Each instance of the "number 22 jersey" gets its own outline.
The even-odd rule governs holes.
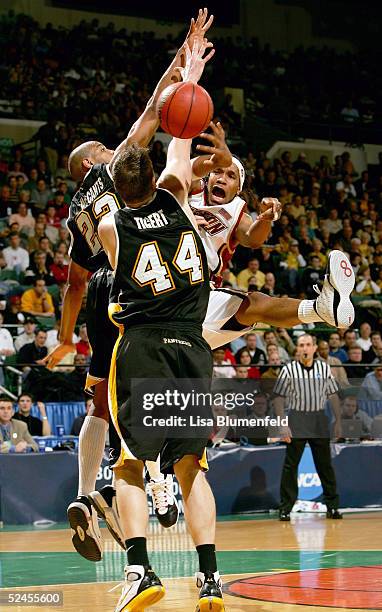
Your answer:
[[[70,205],[69,216],[67,220],[67,225],[71,238],[69,254],[74,262],[91,272],[95,272],[99,269],[108,265],[108,260],[98,236],[98,225],[102,217],[109,214],[114,215],[123,205],[116,193],[109,166],[104,164],[94,164],[85,177],[80,187],[73,197]]]

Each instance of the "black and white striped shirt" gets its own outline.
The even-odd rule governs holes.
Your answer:
[[[283,366],[275,385],[274,390],[274,394],[286,397],[288,408],[295,411],[314,412],[325,410],[325,404],[329,396],[338,392],[338,385],[332,374],[330,366],[322,360],[314,360],[313,365],[309,368],[304,366],[298,361],[293,361]]]

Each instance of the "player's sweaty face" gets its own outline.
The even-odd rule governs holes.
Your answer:
[[[240,189],[239,169],[233,164],[229,167],[223,169],[219,168],[209,174],[208,187],[209,203],[212,205],[230,203],[238,193]]]

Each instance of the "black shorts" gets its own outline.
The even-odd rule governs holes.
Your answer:
[[[144,427],[136,428],[137,418],[142,424],[142,418],[145,413],[141,403],[136,401],[135,389],[136,379],[146,379],[139,384],[148,391],[154,391],[154,380],[160,385],[162,380],[173,381],[176,387],[178,378],[191,383],[198,379],[198,389],[209,392],[212,373],[212,355],[209,347],[198,331],[182,331],[178,329],[146,325],[131,328],[119,337],[114,350],[109,381],[111,402],[111,414],[114,425],[122,441],[122,448],[115,448],[111,451],[110,462],[111,467],[119,467],[128,459],[135,459],[155,461],[160,453],[161,459],[161,469],[164,473],[172,471],[173,464],[186,455],[197,455],[201,469],[207,469],[205,450],[210,432],[203,429],[200,435],[194,435],[190,432],[172,437],[171,431],[164,427],[151,428],[144,431]],[[206,409],[210,417],[210,406]],[[162,410],[168,409],[166,404]],[[116,445],[114,440],[110,443]]]
[[[111,287],[113,279],[112,271],[105,267],[94,273],[89,282],[86,309],[86,315],[87,331],[92,353],[88,376],[86,383],[86,389],[91,387],[109,376],[110,364],[114,346],[118,336],[118,329],[110,320],[108,315],[109,297]]]

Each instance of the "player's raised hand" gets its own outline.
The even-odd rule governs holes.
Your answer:
[[[260,205],[260,213],[256,220],[276,221],[280,218],[282,210],[282,205],[277,198],[262,198]]]
[[[61,343],[53,349],[46,357],[41,360],[41,364],[46,365],[48,369],[52,370],[56,366],[60,363],[62,359],[66,357],[70,353],[76,353],[76,349],[74,344],[69,344]]]
[[[215,168],[224,168],[229,167],[232,163],[232,156],[226,143],[224,130],[220,122],[214,123],[210,121],[210,127],[213,133],[201,133],[200,137],[207,140],[212,144],[206,145],[198,144],[196,148],[200,152],[211,155],[210,159],[204,161],[204,165],[212,170]]]
[[[192,18],[189,30],[186,37],[185,42],[189,47],[191,51],[194,44],[195,39],[203,40],[206,36],[206,32],[208,31],[212,24],[215,16],[211,15],[208,19],[208,8],[203,9],[199,9],[198,15],[196,19]]]
[[[185,67],[181,69],[182,80],[194,83],[198,82],[203,72],[206,63],[213,57],[215,50],[212,48],[207,55],[203,57],[206,51],[211,47],[212,43],[208,43],[205,39],[201,40],[195,39],[192,50],[192,53],[187,45],[185,48],[186,58],[186,63]]]

